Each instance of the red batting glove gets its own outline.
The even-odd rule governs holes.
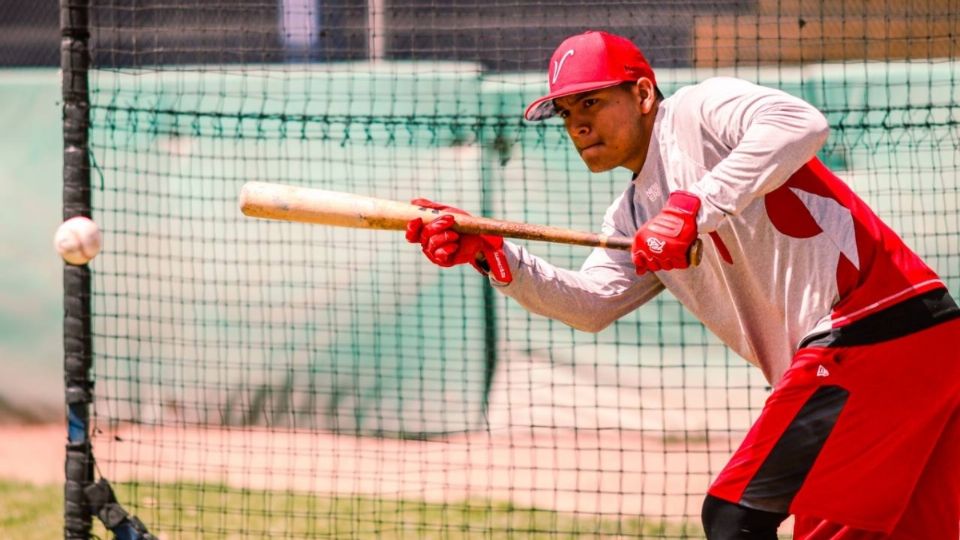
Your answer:
[[[419,217],[408,222],[405,235],[408,242],[421,244],[423,252],[430,261],[442,267],[449,267],[460,264],[468,263],[484,275],[491,273],[496,280],[502,283],[512,282],[512,276],[503,249],[503,237],[491,235],[460,234],[452,230],[455,220],[451,214],[470,215],[465,211],[423,199],[414,199],[411,203],[422,207],[449,213],[442,215],[426,224]]]
[[[696,215],[702,203],[697,196],[685,191],[674,191],[670,195],[664,208],[652,219],[643,224],[636,233],[631,249],[632,257],[638,276],[648,271],[656,271],[688,268],[690,264],[689,252],[697,239]]]

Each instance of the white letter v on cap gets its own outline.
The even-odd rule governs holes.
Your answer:
[[[553,78],[551,84],[555,84],[562,68],[564,63],[568,56],[574,55],[574,49],[569,49],[571,50],[566,51],[559,61],[554,61],[554,71]]]

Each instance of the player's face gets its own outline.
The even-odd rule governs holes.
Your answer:
[[[652,83],[646,79],[641,79],[641,83],[634,85],[623,85],[557,98],[554,103],[570,137],[581,157],[591,171],[601,172],[622,166],[630,169],[634,172],[639,172],[645,162],[657,106]]]

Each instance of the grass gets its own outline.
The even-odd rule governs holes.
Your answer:
[[[550,511],[515,507],[508,504],[473,501],[444,504],[418,501],[344,497],[336,498],[311,494],[241,489],[221,485],[131,483],[114,485],[118,498],[128,511],[140,517],[151,531],[162,539],[328,538],[427,539],[508,538],[536,539],[581,538],[703,538],[699,524],[665,524],[657,520],[623,519],[563,514]],[[62,537],[62,488],[58,486],[39,486],[0,480],[0,537],[28,540]],[[97,522],[92,533],[106,539],[112,536]]]
[[[57,537],[63,538],[63,489],[59,486],[35,486],[23,483],[0,480],[0,538],[14,538],[22,540],[45,540]]]

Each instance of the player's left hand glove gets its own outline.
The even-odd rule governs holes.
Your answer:
[[[423,252],[431,262],[443,267],[448,267],[460,264],[469,263],[478,271],[484,275],[491,274],[500,283],[508,283],[512,281],[512,276],[502,247],[504,242],[502,237],[493,235],[460,234],[452,230],[455,221],[452,215],[442,215],[426,224],[419,218],[409,221],[406,230],[406,238],[410,243],[421,243]],[[465,211],[428,200],[419,198],[411,201],[414,205],[450,213],[470,215]]]
[[[689,192],[681,191],[674,191],[670,195],[664,208],[653,218],[642,225],[636,233],[631,249],[632,257],[638,276],[648,271],[683,269],[688,268],[692,262],[697,265],[696,255],[699,253],[696,249],[698,243],[696,217],[701,205],[699,198]]]

